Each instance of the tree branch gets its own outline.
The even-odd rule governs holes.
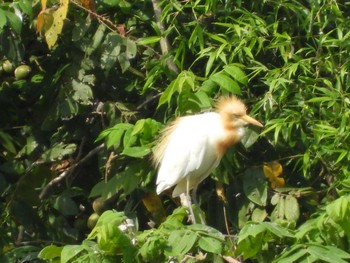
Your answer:
[[[84,163],[103,148],[105,147],[105,144],[101,144],[92,150],[84,157],[77,162],[71,165],[68,169],[61,173],[61,174],[50,181],[41,192],[39,196],[40,199],[44,199],[48,194],[52,187],[59,183],[67,177],[73,172],[75,168]]]
[[[164,55],[168,54],[168,53],[171,48],[171,46],[168,40],[165,35],[165,28],[164,24],[161,20],[161,16],[162,10],[158,1],[159,0],[152,0],[152,3],[154,11],[156,23],[161,33],[160,44],[162,54]],[[178,74],[179,73],[179,69],[178,68],[172,59],[168,58],[167,61],[167,65],[169,69],[177,73]]]

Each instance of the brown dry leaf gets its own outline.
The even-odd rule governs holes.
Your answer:
[[[79,0],[82,6],[87,9],[95,13],[96,9],[96,7],[95,0]]]
[[[282,175],[283,169],[282,165],[278,162],[277,161],[273,161],[273,162],[268,163],[263,166],[263,170],[266,177],[267,177],[271,184],[271,187],[274,189],[278,187],[283,187],[285,186],[285,182],[284,178],[280,177]]]
[[[72,162],[72,160],[70,159],[65,159],[67,160],[63,160],[52,164],[50,168],[51,171],[57,172],[61,172],[61,171],[66,169],[69,168]]]

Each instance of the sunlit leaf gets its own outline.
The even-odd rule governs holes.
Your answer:
[[[144,146],[136,146],[132,147],[128,147],[123,149],[122,154],[127,155],[131,157],[139,158],[148,155],[151,151],[152,150],[148,147]]]
[[[67,15],[68,9],[69,0],[62,0],[61,3],[60,7],[56,10],[52,12],[53,20],[52,25],[47,29],[43,28],[45,31],[45,38],[49,48],[51,49],[56,43],[58,39],[58,36],[61,34],[65,20]],[[43,23],[46,25],[46,22]]]
[[[265,209],[263,209],[258,207],[254,209],[252,214],[251,219],[254,222],[263,222],[268,215]]]
[[[201,236],[198,242],[199,247],[205,251],[208,252],[216,254],[220,254],[222,251],[222,245],[223,245],[221,241],[215,238],[203,236],[202,238]]]
[[[6,15],[4,11],[5,10],[0,9],[0,29],[2,29],[7,23]]]
[[[239,82],[244,85],[247,85],[248,81],[247,75],[244,72],[238,65],[234,64],[224,65],[224,71],[230,75],[231,77]]]
[[[285,199],[285,210],[284,215],[285,213],[285,218],[290,221],[296,221],[299,219],[300,213],[299,204],[297,200],[294,196],[288,195]]]
[[[229,92],[234,94],[241,95],[241,90],[239,86],[236,81],[223,72],[218,72],[220,73],[214,73],[216,74],[210,76],[210,79],[216,83],[223,89]]]
[[[62,263],[66,263],[71,262],[73,258],[77,257],[84,249],[82,246],[78,245],[67,245],[63,247],[61,254],[61,261]]]
[[[177,256],[180,255],[184,255],[190,251],[194,245],[198,237],[197,236],[195,232],[184,230],[179,230],[177,231],[173,231],[170,235],[168,241],[172,248],[171,253],[170,251],[169,255]]]
[[[147,45],[155,43],[158,43],[160,41],[160,37],[156,36],[152,36],[154,37],[140,38],[138,39],[137,42],[138,45]]]
[[[51,245],[47,246],[41,250],[38,256],[40,259],[49,260],[60,259],[62,250],[63,250],[63,246],[59,247],[55,245]]]

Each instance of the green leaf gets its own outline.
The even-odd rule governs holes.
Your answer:
[[[212,237],[207,236],[203,236],[199,238],[198,244],[200,248],[207,252],[215,254],[221,254],[222,252],[222,248],[223,244],[222,241]]]
[[[350,207],[349,209],[350,203],[349,196],[341,196],[341,197],[337,199],[331,203],[327,205],[326,209],[327,213],[331,218],[337,222],[338,221],[342,222],[340,221],[348,220],[349,217],[350,219]]]
[[[246,85],[248,84],[248,80],[247,76],[240,67],[236,64],[230,64],[224,66],[224,71],[228,74],[235,80],[239,82],[244,85]]]
[[[350,254],[338,248],[331,246],[325,246],[316,244],[314,245],[309,245],[308,249],[307,250],[310,255],[314,256],[317,258],[326,262],[332,263],[335,262],[344,263],[349,262],[342,259],[350,259]]]
[[[128,58],[127,59],[127,54],[123,52],[118,55],[118,61],[122,71],[122,73],[126,73],[125,72],[130,66],[130,62]]]
[[[2,29],[7,23],[6,15],[5,10],[4,12],[1,8],[0,10],[0,28]]]
[[[68,196],[64,193],[63,194],[58,196],[56,199],[54,205],[52,206],[63,214],[63,215],[68,216],[77,215],[79,211],[77,204]]]
[[[266,206],[267,200],[267,189],[268,187],[266,179],[261,169],[247,169],[244,174],[243,179],[243,190],[248,199],[260,206]]]
[[[96,139],[96,141],[100,141],[104,139],[106,142],[107,148],[114,146],[117,148],[120,146],[122,138],[126,130],[130,129],[134,126],[132,124],[126,123],[118,123],[118,124],[101,132]]]
[[[277,236],[281,238],[286,237],[294,238],[294,235],[287,229],[282,227],[275,223],[271,222],[263,222],[259,224],[261,224],[270,232]]]
[[[242,137],[241,142],[244,146],[244,147],[248,149],[249,148],[257,141],[259,137],[259,133],[254,130],[250,128],[246,128],[243,138]]]
[[[272,212],[271,217],[271,218],[273,221],[277,221],[279,219],[283,219],[285,216],[285,199],[284,197],[280,197],[276,206]]]
[[[33,14],[32,1],[28,0],[23,0],[19,2],[18,1],[18,6],[24,14],[28,15],[31,21],[33,18]]]
[[[105,35],[106,27],[105,25],[101,24],[96,31],[90,44],[87,48],[87,51],[86,51],[88,55],[92,55],[92,54],[101,44]],[[85,26],[85,22],[83,25],[80,26],[84,27]],[[79,36],[79,40],[81,38],[82,36]]]
[[[190,89],[193,90],[195,89],[195,85],[196,77],[191,71],[182,71],[177,77],[176,79],[172,81],[163,93],[159,99],[158,108],[162,105],[166,103],[170,104],[170,102],[173,97],[174,93],[179,92],[181,93],[182,90],[186,90]]]
[[[271,204],[275,206],[276,204],[277,206],[277,202],[278,203],[280,198],[280,194],[279,193],[275,193],[272,197],[270,203],[271,201]]]
[[[282,253],[283,254],[272,262],[275,263],[282,263],[299,262],[301,262],[297,260],[307,255],[307,249],[303,246],[305,245],[297,244],[286,250],[286,252]]]
[[[22,26],[22,22],[21,20],[15,13],[7,11],[3,11],[3,13],[5,13],[7,20],[9,23],[11,27],[16,33],[16,34],[21,35]]]
[[[108,253],[113,253],[113,254],[122,252],[127,253],[127,256],[130,257],[134,254],[135,250],[132,244],[130,238],[118,227],[127,219],[123,212],[117,212],[109,210],[101,215],[98,220],[95,227],[88,236],[89,240],[96,239],[100,249]]]
[[[122,154],[132,157],[136,158],[140,158],[145,156],[149,154],[151,151],[151,149],[145,146],[136,146],[132,147],[128,147],[123,149]]]
[[[252,214],[251,219],[254,222],[263,222],[267,216],[268,215],[265,209],[263,209],[258,207],[254,209]]]
[[[61,255],[61,263],[75,262],[73,260],[73,258],[80,256],[78,255],[84,251],[84,250],[83,246],[79,245],[65,245],[62,250]]]
[[[61,253],[63,249],[63,247],[59,247],[55,245],[50,245],[45,247],[40,251],[40,252],[38,256],[41,259],[46,260],[60,260],[61,256]],[[58,262],[60,261],[56,261]]]
[[[239,234],[238,240],[238,244],[251,236],[252,237],[257,237],[257,236],[265,231],[266,231],[266,229],[265,225],[261,223],[259,224],[251,223],[247,223],[241,230]]]
[[[76,101],[81,104],[86,105],[91,105],[93,96],[92,89],[86,84],[73,80],[72,83],[72,87],[74,91],[73,98]]]
[[[100,48],[104,51],[101,55],[101,68],[105,70],[105,74],[108,75],[110,71],[115,64],[121,51],[121,48],[123,44],[123,38],[118,34],[114,33],[110,33],[106,36],[105,40]]]
[[[285,213],[285,218],[290,221],[297,221],[299,218],[300,214],[299,205],[297,200],[294,196],[288,195],[285,199],[285,205],[284,210],[285,208],[284,215]]]
[[[126,46],[126,50],[125,52],[127,59],[131,59],[135,57],[137,53],[137,46],[135,42],[136,41],[134,41],[129,38],[125,38],[124,41],[124,45]]]
[[[184,255],[190,251],[193,247],[197,239],[197,235],[195,232],[186,230],[177,230],[173,231],[172,231],[168,239],[168,244],[170,245],[171,249],[171,250],[168,254],[171,256],[177,256]]]
[[[213,81],[218,84],[221,88],[229,92],[234,94],[241,95],[241,90],[239,86],[236,81],[235,81],[226,74],[223,72],[219,72],[210,76],[209,79]]]
[[[15,142],[13,138],[7,133],[0,131],[0,143],[5,149],[11,153],[15,154],[17,152],[15,146],[14,142]]]
[[[152,37],[140,38],[138,39],[137,42],[138,45],[148,45],[152,44],[157,43],[160,41],[161,37],[157,36],[150,36]]]
[[[57,143],[43,153],[41,157],[43,161],[48,162],[50,162],[59,159],[59,160],[63,158],[63,157],[67,155],[72,154],[76,151],[76,144],[71,144]]]

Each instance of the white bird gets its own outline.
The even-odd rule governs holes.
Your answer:
[[[244,125],[251,124],[262,127],[261,123],[247,115],[244,103],[234,96],[220,98],[216,105],[216,111],[182,117],[177,118],[173,123],[164,130],[157,146],[154,152],[154,162],[159,167],[157,179],[157,195],[165,190],[175,186],[172,196],[175,197],[186,194],[189,209],[194,222],[195,220],[191,205],[191,201],[189,193],[193,188],[193,194],[192,199],[196,203],[195,196],[197,187],[218,165],[221,159],[229,147],[239,142],[244,134]],[[205,221],[201,218],[202,223]]]

